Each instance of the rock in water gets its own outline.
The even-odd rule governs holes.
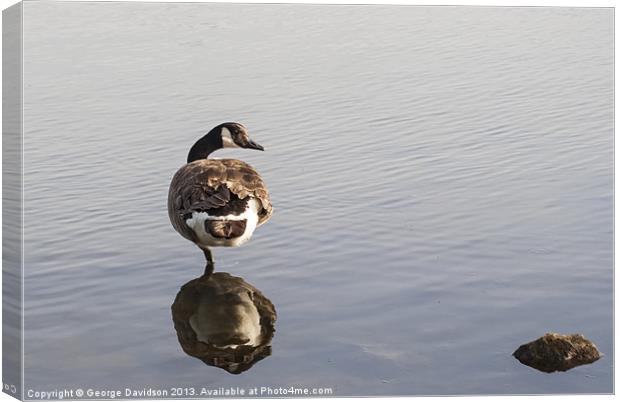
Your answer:
[[[550,373],[556,371],[566,371],[574,367],[595,362],[602,356],[595,345],[583,336],[579,334],[563,335],[555,333],[548,333],[538,339],[529,343],[520,346],[512,355],[524,364],[544,372]]]

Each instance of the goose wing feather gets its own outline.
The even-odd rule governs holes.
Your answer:
[[[248,164],[240,160],[228,159],[205,159],[192,162],[181,167],[174,176],[170,186],[168,200],[168,210],[170,219],[175,229],[185,237],[191,240],[193,235],[192,231],[185,224],[183,217],[186,213],[224,206],[230,201],[231,192],[235,194],[241,199],[251,196],[260,201],[261,207],[258,225],[265,223],[271,216],[273,211],[267,188],[258,172]]]
[[[181,215],[197,211],[218,208],[226,205],[230,200],[230,191],[227,186],[220,186],[216,189],[206,186],[195,186],[195,188],[190,188],[180,194],[179,204],[184,206],[176,211]]]

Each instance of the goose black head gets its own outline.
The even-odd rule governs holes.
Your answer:
[[[190,150],[187,160],[188,163],[201,159],[206,159],[210,153],[222,148],[242,148],[259,150],[264,151],[263,147],[250,139],[246,127],[240,123],[232,122],[227,122],[219,125],[210,130],[207,134],[197,141]]]
[[[224,123],[220,125],[220,134],[222,141],[222,148],[241,148],[254,149],[264,151],[264,148],[250,139],[246,127],[239,123],[229,122],[231,123]]]

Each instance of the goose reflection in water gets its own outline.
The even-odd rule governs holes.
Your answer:
[[[271,343],[275,330],[276,312],[272,303],[257,289],[240,278],[224,272],[218,272],[195,279],[182,286],[171,308],[175,330],[182,348],[188,355],[198,358],[208,365],[219,367],[233,374],[239,374],[249,369],[257,362],[271,354]]]

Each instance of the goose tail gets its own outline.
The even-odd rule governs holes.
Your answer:
[[[247,222],[247,220],[205,220],[205,231],[215,238],[222,239],[229,239],[236,238],[241,236],[245,233]]]

